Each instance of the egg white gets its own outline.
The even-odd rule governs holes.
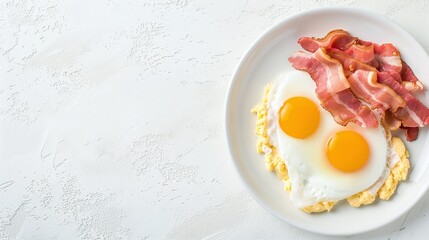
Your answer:
[[[301,208],[324,201],[338,201],[369,188],[379,179],[386,167],[386,158],[389,146],[384,129],[381,125],[377,128],[363,128],[350,122],[346,127],[337,124],[330,113],[321,106],[315,92],[316,85],[308,73],[294,70],[284,75],[273,85],[268,104],[268,134],[270,142],[277,147],[280,157],[286,162],[292,186],[290,197],[292,201],[297,207]],[[334,168],[326,157],[326,145],[329,138],[334,134],[343,130],[353,130],[361,134],[366,140],[370,148],[370,156],[367,164],[361,169],[352,173],[345,173]],[[279,124],[279,110],[286,100],[296,96],[302,96],[312,100],[319,107],[320,115],[320,122],[316,131],[306,139],[300,139],[294,138],[284,133]]]

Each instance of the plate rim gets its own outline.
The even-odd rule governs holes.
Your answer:
[[[372,10],[360,7],[352,7],[341,6],[337,7],[322,7],[314,8],[289,15],[271,26],[260,34],[250,45],[246,50],[236,66],[227,89],[227,93],[224,103],[224,128],[226,136],[226,142],[229,154],[230,160],[236,173],[239,177],[241,183],[254,200],[267,211],[278,219],[285,223],[306,231],[325,235],[336,236],[344,236],[358,234],[373,231],[389,224],[403,216],[413,207],[418,203],[428,190],[429,186],[429,182],[425,182],[423,190],[419,191],[413,201],[405,207],[400,210],[395,216],[384,222],[366,229],[358,231],[340,232],[333,232],[328,229],[325,231],[318,229],[313,229],[301,224],[293,218],[286,219],[285,217],[274,211],[251,189],[245,178],[243,173],[239,166],[232,148],[232,142],[230,118],[232,96],[234,87],[238,81],[237,79],[244,65],[262,42],[264,41],[266,37],[273,33],[279,28],[293,19],[309,15],[331,11],[341,11],[369,15],[384,24],[388,24],[403,34],[407,39],[415,44],[427,55],[427,53],[418,41],[405,29],[397,23],[385,16]]]

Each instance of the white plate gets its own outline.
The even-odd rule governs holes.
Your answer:
[[[288,193],[283,190],[283,184],[275,174],[266,170],[263,156],[256,153],[255,116],[250,113],[250,109],[261,101],[264,86],[281,74],[292,69],[288,61],[289,56],[301,49],[297,42],[300,36],[323,36],[331,30],[341,28],[362,39],[380,43],[391,42],[399,49],[404,59],[412,68],[417,76],[425,85],[429,87],[429,58],[424,50],[413,37],[400,27],[385,17],[363,10],[352,8],[323,8],[309,11],[292,16],[273,27],[259,38],[248,51],[240,63],[231,82],[226,102],[226,128],[227,138],[231,154],[238,173],[253,197],[265,208],[274,215],[288,223],[306,230],[324,234],[337,235],[347,235],[359,233],[375,229],[388,223],[399,217],[409,210],[421,197],[426,191],[429,181],[429,172],[425,166],[422,152],[423,146],[428,146],[427,127],[422,130],[418,140],[412,143],[406,143],[411,155],[410,161],[413,167],[417,165],[419,169],[412,169],[416,174],[420,170],[422,177],[415,181],[402,182],[396,193],[390,201],[382,201],[378,200],[375,204],[354,209],[346,204],[338,204],[330,213],[316,214],[307,214],[295,208],[290,201]],[[429,101],[427,93],[420,97],[427,106]]]

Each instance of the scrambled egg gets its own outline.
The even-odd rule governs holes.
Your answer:
[[[279,157],[277,149],[269,141],[267,132],[268,126],[268,110],[267,106],[270,90],[272,86],[271,83],[264,88],[264,96],[262,102],[253,108],[251,111],[257,114],[256,128],[257,140],[257,152],[265,155],[266,168],[270,171],[275,171],[284,184],[284,188],[286,191],[290,191],[292,186],[289,177],[287,167],[283,160]],[[373,195],[367,191],[363,191],[347,198],[347,200],[351,206],[356,207],[371,204],[376,200],[377,196],[383,200],[389,200],[396,190],[397,186],[399,182],[406,179],[410,165],[408,158],[409,156],[404,144],[400,138],[394,137],[392,139],[392,145],[394,149],[398,154],[401,160],[392,168],[388,177],[384,183],[378,191],[376,195]],[[322,202],[303,208],[302,210],[308,213],[315,213],[327,211],[330,211],[337,202]]]

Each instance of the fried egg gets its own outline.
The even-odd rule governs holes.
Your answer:
[[[338,201],[369,188],[381,177],[386,167],[386,161],[390,146],[386,133],[381,124],[376,128],[363,128],[353,123],[342,126],[335,122],[331,114],[321,106],[315,92],[316,84],[307,73],[294,70],[285,75],[274,84],[268,103],[268,137],[271,143],[278,149],[279,155],[287,166],[292,187],[290,197],[295,206],[301,208],[325,201]]]

